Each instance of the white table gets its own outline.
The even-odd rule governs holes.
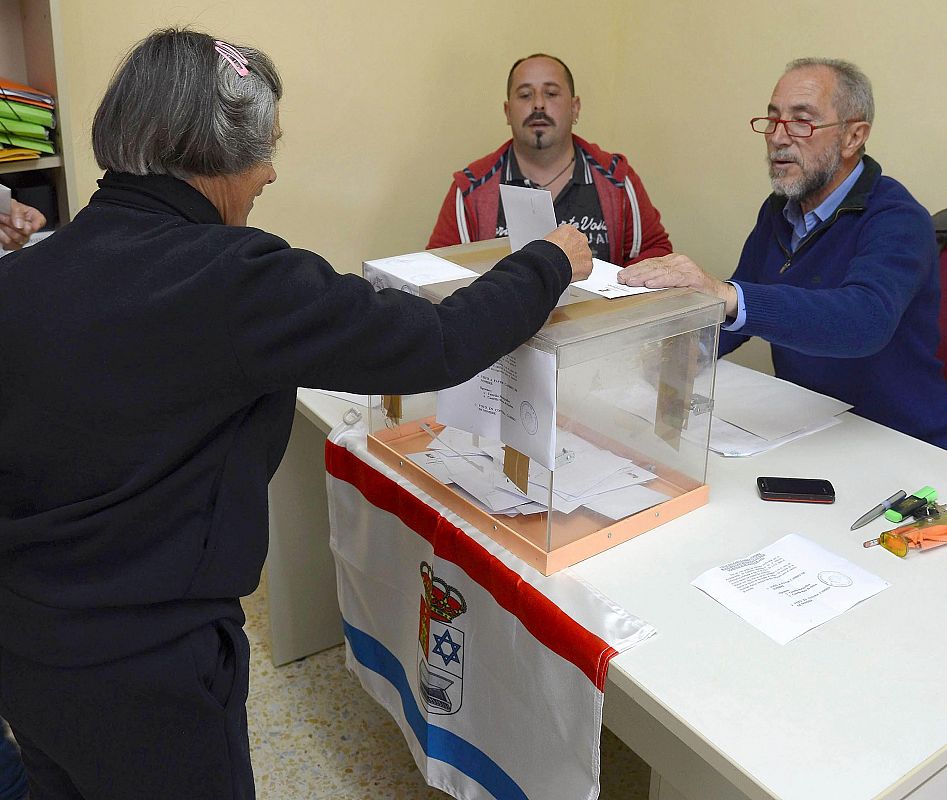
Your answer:
[[[709,505],[572,568],[605,594],[657,627],[657,637],[611,661],[604,723],[653,767],[652,798],[779,798],[783,800],[898,798],[941,800],[947,796],[947,698],[940,676],[947,661],[947,547],[899,559],[879,547],[864,549],[861,542],[895,526],[882,519],[852,533],[848,528],[857,517],[901,487],[910,493],[928,483],[947,492],[947,452],[846,413],[843,424],[749,460],[711,457]],[[790,532],[798,532],[891,582],[889,589],[782,647],[689,584],[705,570],[757,550]],[[839,497],[833,506],[763,502],[755,495],[757,475],[793,475],[830,478]]]
[[[612,661],[606,693],[605,724],[652,766],[651,800],[817,800],[944,799],[947,793],[947,697],[941,676],[947,656],[947,547],[899,559],[880,548],[864,549],[861,542],[893,526],[881,520],[850,533],[851,521],[901,487],[909,492],[929,483],[947,493],[947,453],[847,413],[841,425],[749,459],[709,458],[710,504],[570,569],[621,605],[656,626],[659,635]],[[271,487],[271,547],[268,569],[274,661],[290,660],[341,641],[329,547],[322,455],[325,435],[351,404],[308,390],[300,390],[291,447]],[[891,587],[841,616],[781,647],[689,584],[702,571],[757,550],[790,532],[798,532],[890,581]],[[764,502],[755,493],[757,475],[792,475],[830,478],[839,498],[832,507]]]
[[[330,552],[324,454],[327,435],[353,403],[314,390],[302,388],[297,390],[296,412],[290,441],[280,466],[269,485],[269,513],[270,541],[266,564],[268,608],[272,662],[276,665],[284,664],[341,643],[343,636],[338,604],[334,563]]]

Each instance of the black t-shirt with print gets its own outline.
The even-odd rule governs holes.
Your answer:
[[[572,224],[587,236],[594,257],[606,261],[610,260],[608,233],[597,191],[592,179],[590,170],[579,148],[576,145],[574,169],[570,180],[554,200],[554,209],[558,223]],[[503,168],[502,184],[536,188],[522,175],[512,147],[508,151],[508,162]],[[498,214],[495,237],[509,236],[501,198],[498,204]]]

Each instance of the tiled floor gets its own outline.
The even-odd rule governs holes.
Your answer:
[[[380,705],[370,699],[344,665],[344,652],[341,646],[275,669],[270,661],[264,585],[243,602],[248,617],[246,629],[252,647],[250,692],[248,706],[251,751],[259,800],[444,800],[449,796],[425,785],[399,729]],[[602,732],[602,800],[645,800],[648,794],[649,768],[606,729]]]

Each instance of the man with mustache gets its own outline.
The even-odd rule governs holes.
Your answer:
[[[509,72],[504,112],[513,137],[494,152],[455,173],[427,247],[433,248],[509,235],[498,187],[507,184],[542,189],[552,192],[557,221],[574,225],[587,236],[594,256],[621,266],[646,258],[669,254],[672,248],[666,232],[639,178],[622,154],[611,154],[571,133],[578,120],[581,102],[575,94],[572,73],[559,58],[543,54],[535,54],[516,61]]]
[[[864,153],[875,109],[869,80],[855,65],[832,59],[802,59],[791,62],[773,91],[766,117],[751,119],[752,130],[764,135],[773,193],[762,206],[731,281],[718,281],[681,253],[651,260],[619,272],[619,280],[630,285],[691,287],[723,299],[728,319],[721,334],[719,355],[727,354],[754,335],[771,342],[775,375],[852,404],[855,413],[947,449],[947,385],[937,358],[939,286],[936,243],[930,215],[900,183],[882,174],[880,165]]]

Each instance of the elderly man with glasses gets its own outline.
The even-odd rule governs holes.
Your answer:
[[[708,274],[686,256],[677,254],[651,259],[623,270],[619,279],[629,285],[692,287],[723,299],[727,317],[721,334],[720,355],[728,354],[754,335],[771,342],[775,375],[852,404],[855,413],[947,449],[947,387],[937,358],[939,285],[936,243],[930,215],[900,183],[882,174],[880,165],[864,153],[875,109],[869,80],[855,65],[832,59],[801,59],[790,63],[773,91],[766,116],[751,119],[752,130],[765,136],[773,194],[764,202],[732,278],[725,283]]]

